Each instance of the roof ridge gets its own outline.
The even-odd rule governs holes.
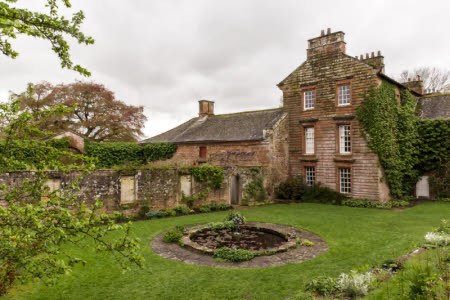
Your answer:
[[[270,112],[269,111],[283,110],[282,106],[277,108],[265,109],[260,110],[246,111],[236,112],[234,113],[220,114],[209,116],[208,117],[208,118],[211,117],[225,116],[234,115],[249,113]]]

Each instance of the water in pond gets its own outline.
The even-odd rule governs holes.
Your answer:
[[[287,241],[279,235],[272,233],[260,231],[252,228],[242,228],[237,233],[227,229],[219,230],[213,230],[206,228],[195,233],[191,238],[191,240],[203,246],[213,249],[224,247],[227,247],[235,249],[244,249],[257,251],[279,246]]]

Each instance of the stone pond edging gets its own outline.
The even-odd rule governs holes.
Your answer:
[[[204,249],[192,249],[190,241],[188,247],[183,247],[174,243],[164,243],[162,240],[164,233],[157,235],[151,242],[151,247],[154,252],[160,256],[175,261],[183,262],[188,264],[227,268],[255,268],[279,266],[289,263],[297,263],[311,259],[328,250],[327,243],[317,235],[305,230],[285,225],[266,223],[253,222],[246,225],[248,226],[263,227],[269,230],[277,231],[284,235],[294,236],[301,239],[308,239],[314,243],[313,247],[301,246],[295,247],[295,237],[293,242],[288,240],[283,249],[278,252],[271,255],[262,256],[258,256],[249,261],[239,262],[224,262],[215,260],[212,255],[212,250],[208,248]],[[205,223],[200,225],[194,225],[188,228],[189,231],[205,227]],[[197,247],[204,247],[195,243]],[[186,242],[185,238],[182,242]]]

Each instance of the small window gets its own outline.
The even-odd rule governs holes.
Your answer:
[[[206,159],[207,155],[207,147],[205,146],[200,146],[199,149],[199,158],[204,159]]]
[[[314,154],[314,127],[308,127],[306,128],[305,129],[305,154]]]
[[[308,90],[304,92],[304,109],[306,110],[313,109],[315,106],[315,102],[316,94],[315,90]]]
[[[339,128],[339,153],[342,154],[347,154],[351,153],[351,142],[350,125],[340,125]]]
[[[349,105],[351,100],[350,89],[350,85],[348,84],[344,84],[342,85],[338,85],[338,106],[340,106]]]
[[[339,168],[340,189],[340,192],[346,194],[352,193],[351,192],[351,168]]]
[[[311,186],[315,184],[315,167],[305,167],[305,174],[306,184],[309,186]]]

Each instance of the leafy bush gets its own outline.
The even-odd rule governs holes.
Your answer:
[[[256,255],[254,252],[243,249],[233,249],[226,247],[221,247],[223,248],[216,249],[214,252],[214,258],[223,260],[231,262],[238,262],[247,261],[253,259]]]
[[[410,285],[409,294],[409,299],[435,299],[436,294],[433,288],[437,281],[437,277],[430,265],[423,266],[416,264],[412,266],[412,271],[408,277]]]
[[[245,224],[246,220],[244,216],[241,213],[237,212],[230,212],[225,219],[225,221],[231,221],[234,223],[234,227],[237,228],[239,228],[239,226]]]
[[[329,296],[333,294],[337,291],[337,284],[335,279],[330,277],[322,276],[321,276],[312,280],[306,284],[305,289],[305,290],[313,293],[317,295],[325,296]]]
[[[163,241],[166,243],[179,243],[184,233],[184,227],[182,226],[176,226],[176,227],[169,230],[165,233],[163,237]]]
[[[281,199],[292,200],[301,200],[305,190],[306,186],[302,177],[300,176],[295,176],[297,177],[292,177],[288,178],[285,182],[280,183],[275,189],[275,193],[277,197],[277,198]]]
[[[232,206],[228,204],[211,204],[209,205],[212,212],[213,211],[220,211],[232,209]]]
[[[208,191],[200,191],[202,192],[195,193],[190,196],[186,196],[183,191],[181,201],[185,203],[190,208],[192,208],[196,202],[203,200],[207,197],[208,193]]]
[[[369,208],[373,208],[388,209],[396,207],[405,207],[411,204],[407,201],[401,200],[392,200],[384,203],[382,202],[374,201],[363,199],[355,200],[357,199],[349,199],[348,200],[344,200],[341,204],[345,206],[354,207]]]
[[[97,159],[96,166],[100,168],[109,168],[113,166],[128,165],[132,165],[139,166],[147,163],[151,161],[170,159],[176,151],[176,145],[168,143],[150,144],[142,144],[122,142],[96,142],[85,140],[85,150],[87,156]]]
[[[150,207],[146,205],[144,205],[140,207],[138,212],[138,216],[143,218],[144,216],[145,218],[146,214],[150,212]]]
[[[433,245],[440,246],[450,245],[450,234],[445,233],[429,232],[425,235],[425,238],[426,242]]]
[[[227,229],[231,230],[235,228],[235,225],[233,221],[225,221],[223,222],[212,222],[208,224],[208,227],[213,230],[220,230]]]
[[[331,204],[340,205],[344,200],[348,199],[348,197],[327,187],[322,186],[321,183],[306,187],[303,194],[302,201],[308,202],[327,203]]]
[[[244,187],[244,200],[248,201],[249,200],[263,201],[267,198],[267,194],[264,185],[264,179],[263,177],[261,168],[257,168],[255,167],[250,169],[250,173],[249,178],[251,179]]]
[[[359,296],[363,296],[367,295],[371,286],[375,279],[375,278],[371,272],[361,273],[352,270],[350,274],[342,273],[339,277],[337,281],[337,285],[340,291],[350,297]]]
[[[178,205],[180,206],[177,206],[173,209],[176,213],[178,215],[187,215],[191,213],[192,212],[193,212],[189,207]]]
[[[176,211],[174,210],[160,210],[158,211],[150,211],[146,214],[145,215],[146,218],[151,219],[156,218],[160,218],[176,216]]]

